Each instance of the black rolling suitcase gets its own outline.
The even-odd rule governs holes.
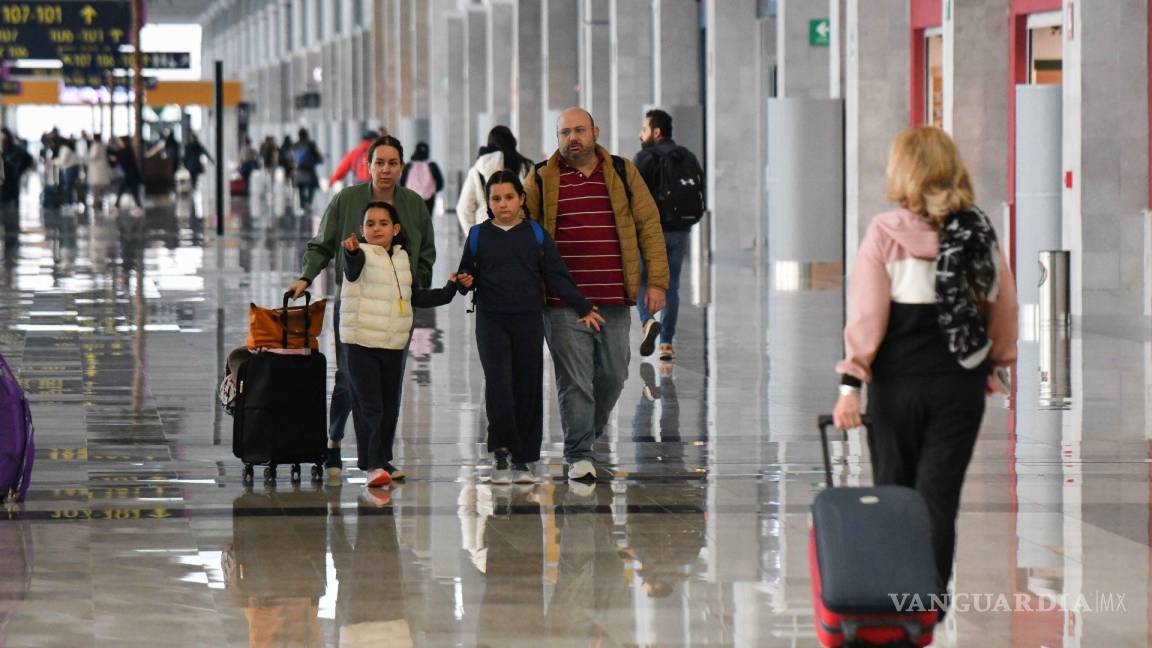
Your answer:
[[[818,495],[812,505],[812,527],[810,531],[809,562],[817,636],[823,646],[929,646],[938,615],[932,606],[941,596],[931,542],[928,506],[917,491],[902,486],[858,487],[834,487],[826,430],[834,424],[831,415],[818,417],[827,488]]]
[[[246,485],[253,482],[255,465],[265,465],[265,481],[275,481],[277,465],[292,464],[291,481],[297,484],[301,479],[300,464],[313,463],[311,474],[313,482],[322,478],[327,445],[326,359],[323,354],[308,347],[309,319],[305,308],[304,338],[301,349],[289,349],[286,294],[283,325],[284,349],[261,350],[240,366],[237,376],[237,392],[234,407],[233,452],[244,464],[243,480]]]

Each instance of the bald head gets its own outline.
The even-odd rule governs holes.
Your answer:
[[[559,152],[569,164],[578,168],[586,164],[595,157],[599,132],[590,113],[582,108],[572,107],[563,111],[557,121],[557,137]]]
[[[574,126],[583,124],[590,128],[595,127],[594,120],[590,113],[586,110],[580,107],[570,107],[563,111],[557,120],[557,130],[561,129],[563,124]]]

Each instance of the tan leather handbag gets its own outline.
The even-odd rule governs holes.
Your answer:
[[[244,346],[254,350],[261,348],[275,349],[304,348],[318,349],[318,338],[323,328],[326,299],[310,302],[310,294],[305,291],[305,306],[289,307],[291,293],[285,293],[282,308],[264,308],[250,303],[248,336]]]

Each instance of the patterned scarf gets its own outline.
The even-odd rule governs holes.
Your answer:
[[[995,300],[998,289],[998,252],[996,235],[986,215],[974,206],[968,210],[951,215],[939,234],[939,251],[936,260],[935,291],[938,323],[946,339],[949,350],[964,368],[973,369],[984,361],[991,346],[984,311],[988,302]]]

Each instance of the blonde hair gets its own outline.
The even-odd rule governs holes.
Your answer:
[[[917,126],[906,129],[895,138],[891,147],[887,171],[886,199],[922,216],[939,230],[949,215],[968,209],[974,202],[974,195],[969,174],[952,139],[941,129],[931,126]]]

